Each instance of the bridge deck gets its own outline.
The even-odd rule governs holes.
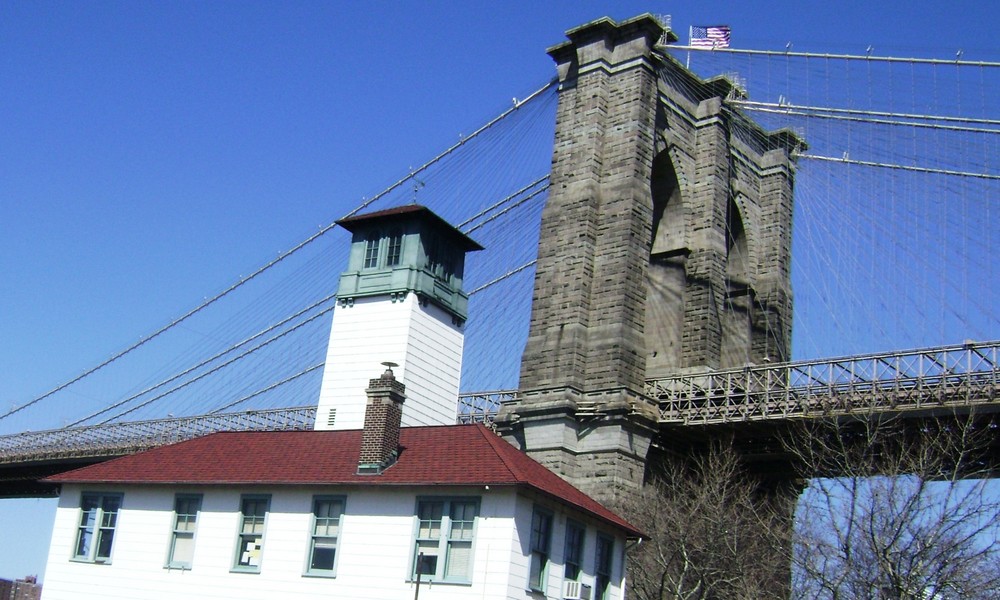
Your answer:
[[[769,420],[897,412],[941,414],[978,406],[983,410],[1000,410],[996,404],[1000,372],[997,367],[1000,356],[1000,342],[969,343],[965,345],[759,366],[702,373],[683,374],[647,382],[646,394],[658,404],[661,424],[704,425]]]
[[[708,425],[774,421],[830,415],[866,415],[893,411],[932,414],[959,411],[974,407],[990,411],[1000,411],[997,395],[1000,388],[1000,342],[970,343],[964,345],[812,361],[748,367],[739,369],[679,375],[647,382],[646,394],[659,408],[660,423],[665,426]],[[72,428],[0,436],[0,466],[8,466],[101,459],[118,456],[223,430],[283,430],[312,429],[315,418],[316,407],[297,407]],[[516,398],[515,390],[462,394],[459,399],[458,422],[490,422],[503,404]]]
[[[255,430],[267,431],[313,429],[316,407],[291,408],[229,413],[69,428],[0,436],[0,465],[120,456],[154,447],[182,441],[217,431],[228,430],[240,431]]]

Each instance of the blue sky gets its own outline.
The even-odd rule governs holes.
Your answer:
[[[139,338],[304,238],[438,151],[545,82],[554,72],[544,48],[563,41],[564,30],[605,15],[620,19],[644,12],[669,13],[683,39],[690,24],[730,24],[737,48],[781,49],[790,41],[800,51],[862,53],[872,44],[881,55],[951,58],[960,47],[966,60],[998,60],[995,36],[1000,10],[985,2],[703,2],[654,4],[635,2],[38,2],[10,0],[0,6],[0,188],[0,407],[15,405],[55,385]],[[0,578],[42,573],[53,501],[0,501]]]

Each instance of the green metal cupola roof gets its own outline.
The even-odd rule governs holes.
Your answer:
[[[361,297],[386,296],[393,301],[405,298],[407,293],[413,292],[423,301],[431,301],[463,323],[467,318],[468,295],[462,289],[465,253],[484,249],[480,245],[424,206],[407,205],[366,214],[358,215],[339,220],[338,224],[353,234],[347,270],[341,274],[337,295],[339,304],[346,305]]]

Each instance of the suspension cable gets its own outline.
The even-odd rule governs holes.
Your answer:
[[[515,100],[512,106],[468,136],[463,137],[456,143],[441,153],[400,179],[378,194],[369,199],[343,217],[348,218],[363,210],[376,201],[399,187],[438,162],[517,110],[524,105],[542,94],[557,83],[557,79],[553,79],[521,101]]]
[[[530,189],[549,179],[549,175],[547,174],[524,186],[518,190],[472,216],[454,227],[461,230],[468,225],[477,219],[485,215],[515,198],[526,192]],[[468,232],[463,232],[467,234],[473,230],[480,228],[482,223]]]
[[[752,110],[759,107],[764,108],[787,109],[814,112],[825,112],[829,113],[883,117],[894,119],[910,119],[990,125],[1000,125],[1000,120],[957,116],[935,115],[912,113],[901,113],[882,111],[817,106],[799,105],[788,103],[777,103],[743,100],[734,100],[729,102],[744,109]],[[997,130],[986,130],[992,132]]]
[[[217,366],[205,372],[127,410],[117,414],[98,424],[103,425],[122,417],[161,399],[174,392],[184,388],[232,364],[291,333],[335,309],[331,306],[288,329],[270,338]],[[72,427],[112,409],[109,407],[66,426]]]
[[[161,328],[78,375],[21,405],[12,408],[0,416],[1,421],[42,401],[82,380],[148,343],[209,307],[315,241],[336,227],[336,221],[323,227],[305,240],[279,255],[249,275],[240,279],[221,292],[207,299],[194,308],[174,319]],[[538,97],[557,83],[557,79],[553,79],[522,100],[515,101],[511,107],[450,147],[371,198],[364,201],[356,208],[341,218],[346,218],[356,214],[452,153],[525,105]]]
[[[773,108],[763,103],[746,103],[737,101],[732,104],[749,111],[821,119],[897,126],[974,133],[1000,134],[1000,129],[984,128],[940,124],[856,116],[847,116],[840,114],[825,114],[821,112],[834,113],[839,109],[817,109],[817,113],[810,110],[797,110],[790,108],[786,105],[774,104]],[[863,111],[849,111],[858,114],[875,114],[875,110],[869,113]],[[931,119],[939,117],[924,116],[924,118]],[[995,124],[1000,125],[1000,121],[994,121]]]
[[[223,406],[210,411],[208,414],[218,414],[226,410],[234,407],[255,397],[291,382],[309,373],[321,368],[325,365],[325,361],[306,368],[296,373],[242,397]]]
[[[107,412],[111,411],[183,377],[200,368],[211,363],[242,346],[276,329],[298,317],[334,298],[337,294],[332,294],[264,329],[196,364],[168,378],[131,395],[100,410],[78,420],[66,427],[78,425]],[[171,392],[176,390],[181,388],[174,388]]]
[[[477,293],[486,289],[536,264],[537,260],[536,259],[522,265],[480,286],[469,292],[470,297]]]
[[[467,230],[463,232],[467,235],[472,233],[509,212],[531,200],[548,190],[548,184],[534,191],[515,203],[507,207]],[[544,181],[548,177],[537,180]]]
[[[691,51],[755,55],[796,57],[801,58],[816,58],[854,60],[874,62],[944,65],[952,65],[972,67],[1000,67],[1000,62],[986,61],[968,61],[964,60],[909,58],[882,56],[819,53],[799,52],[779,50],[757,50],[730,48],[710,48],[675,45],[665,46],[668,51],[673,49]]]
[[[846,157],[842,158],[824,156],[808,154],[799,154],[798,157],[800,158],[862,166],[886,168],[907,171],[965,177],[992,180],[1000,180],[1000,175],[941,169],[886,163],[850,159]]]

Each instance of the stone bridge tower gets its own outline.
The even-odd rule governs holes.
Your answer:
[[[697,372],[789,358],[791,318],[790,254],[794,152],[802,143],[789,131],[765,132],[726,102],[740,93],[727,78],[701,80],[656,46],[678,39],[650,15],[617,23],[605,17],[567,32],[568,41],[547,51],[557,64],[560,91],[548,202],[543,213],[529,337],[522,360],[519,400],[503,409],[497,423],[506,438],[584,490],[610,503],[643,483],[647,451],[657,435],[657,411],[644,394],[645,380],[681,372]]]

